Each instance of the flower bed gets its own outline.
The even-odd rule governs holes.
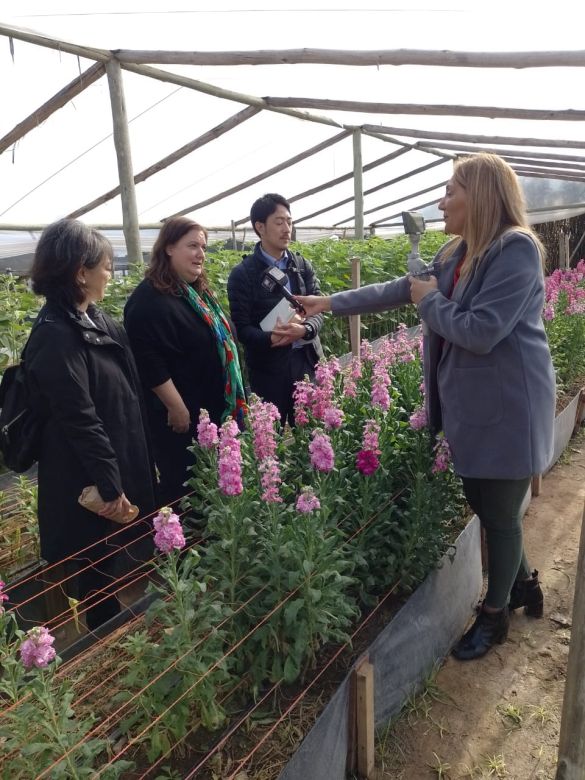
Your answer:
[[[46,773],[99,770],[93,777],[129,772],[127,759],[144,768],[173,756],[192,730],[207,733],[227,724],[234,709],[266,689],[303,681],[318,664],[321,648],[345,643],[360,612],[371,608],[390,585],[408,593],[434,567],[449,545],[462,505],[458,484],[447,467],[445,442],[432,443],[421,418],[421,370],[417,344],[402,336],[382,344],[375,355],[365,344],[362,365],[355,362],[342,374],[335,360],[320,367],[318,386],[300,385],[297,397],[298,428],[284,439],[274,431],[275,409],[268,404],[252,402],[249,430],[239,434],[234,423],[226,423],[218,433],[203,415],[198,429],[198,465],[191,487],[206,498],[204,539],[185,541],[175,517],[164,511],[156,520],[155,539],[163,552],[156,567],[160,584],[150,586],[157,597],[145,615],[117,634],[115,647],[105,640],[109,661],[98,662],[94,682],[79,671],[90,664],[77,658],[60,667],[57,661],[24,672],[17,653],[23,642],[42,641],[35,633],[6,642],[1,652],[12,674],[1,690],[11,703],[0,716],[0,735],[5,736],[3,762],[16,777],[34,762]],[[47,708],[57,708],[64,700],[78,715],[66,721],[63,708],[52,741],[47,737]],[[34,752],[22,748],[23,717],[29,730],[43,735]]]

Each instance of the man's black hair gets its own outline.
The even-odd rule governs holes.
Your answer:
[[[268,217],[275,212],[279,205],[283,206],[290,212],[290,205],[284,197],[276,193],[267,193],[253,203],[250,214],[250,219],[254,230],[259,237],[260,235],[256,229],[255,224],[257,222],[265,223]]]

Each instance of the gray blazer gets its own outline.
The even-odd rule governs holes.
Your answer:
[[[451,448],[455,471],[463,477],[493,479],[521,479],[544,472],[552,460],[555,405],[555,376],[541,315],[544,301],[544,280],[539,254],[530,236],[511,230],[493,243],[473,273],[459,282],[451,294],[455,269],[465,250],[463,243],[446,262],[441,262],[441,251],[436,258],[438,289],[425,296],[418,306],[419,314],[429,327],[429,334],[424,337],[424,367],[427,411],[430,428],[434,433],[443,430]],[[332,298],[332,312],[337,315],[379,312],[411,302],[408,276],[396,280],[335,294]]]

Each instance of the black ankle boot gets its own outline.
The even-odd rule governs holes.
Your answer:
[[[484,656],[495,643],[503,643],[507,638],[509,626],[509,615],[508,608],[491,613],[482,609],[472,626],[462,637],[452,650],[453,656],[459,660],[470,660]]]
[[[514,584],[510,594],[509,609],[514,610],[523,606],[525,614],[530,617],[539,618],[543,616],[543,593],[540,586],[538,578],[538,571],[534,570],[530,579],[524,580],[517,580]]]

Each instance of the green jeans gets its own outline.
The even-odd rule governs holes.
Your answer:
[[[468,502],[473,510],[478,516],[485,533],[488,557],[488,587],[484,604],[495,609],[502,609],[507,605],[511,589],[516,579],[530,578],[531,571],[524,551],[522,521],[520,511],[522,503],[531,481],[529,477],[521,480],[505,480],[462,478],[463,487]]]

